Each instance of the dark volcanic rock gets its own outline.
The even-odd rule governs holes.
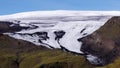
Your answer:
[[[65,31],[61,31],[63,30],[59,31],[55,31],[54,34],[56,35],[55,40],[59,40],[61,38],[65,35]]]
[[[0,33],[10,32],[14,32],[19,31],[23,29],[28,29],[30,27],[22,27],[18,24],[12,23],[13,22],[4,21],[0,21]]]
[[[40,39],[41,40],[45,40],[49,39],[48,34],[47,32],[35,32],[37,33],[33,33],[33,35],[38,35]]]
[[[92,34],[81,39],[78,39],[78,41],[82,41],[83,43],[82,48],[81,46],[81,51],[82,51],[87,54],[93,54],[91,55],[96,56],[103,62],[98,64],[99,65],[104,65],[108,64],[112,62],[117,58],[120,56],[120,17],[114,17],[110,19],[110,21],[109,19],[107,23],[98,30]]]

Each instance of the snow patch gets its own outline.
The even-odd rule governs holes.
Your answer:
[[[91,55],[87,55],[87,59],[93,64],[102,64],[104,62],[102,61],[97,57],[92,55]]]

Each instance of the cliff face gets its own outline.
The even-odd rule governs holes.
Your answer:
[[[82,44],[81,50],[87,54],[93,54],[91,55],[96,56],[98,57],[97,62],[98,60],[98,65],[105,65],[112,62],[118,57],[120,56],[120,17],[115,17],[111,18],[111,19],[107,21],[107,23],[98,30],[96,31],[92,34],[85,37],[81,39],[79,39],[83,42],[83,46]]]

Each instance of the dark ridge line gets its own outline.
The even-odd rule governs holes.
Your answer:
[[[82,33],[87,29],[85,28],[83,29],[82,29],[80,33]]]
[[[41,44],[49,46],[51,49],[56,49],[48,44],[44,43],[39,39],[39,43],[41,43]]]

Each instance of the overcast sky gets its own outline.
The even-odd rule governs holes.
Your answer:
[[[39,11],[50,10],[98,10],[96,11],[100,10],[101,11],[106,10],[104,11],[109,10],[113,10],[111,11],[115,10],[114,11],[120,10],[120,0],[0,0],[0,15],[7,14],[17,13],[20,12],[33,11],[37,11],[41,10]]]

